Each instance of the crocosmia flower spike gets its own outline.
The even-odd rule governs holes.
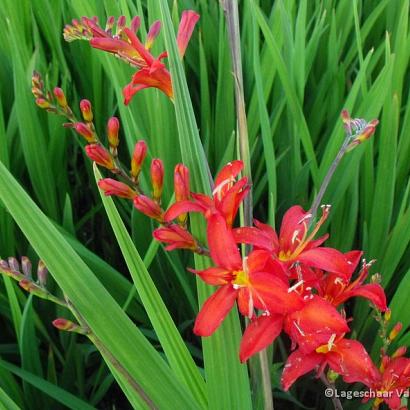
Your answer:
[[[79,39],[84,39],[89,41],[92,47],[112,53],[138,69],[129,84],[124,87],[123,92],[125,105],[129,104],[135,94],[142,89],[153,87],[159,89],[173,100],[173,93],[170,73],[162,61],[168,55],[164,51],[155,58],[150,51],[155,39],[159,34],[161,26],[160,21],[154,21],[148,33],[144,44],[135,34],[141,24],[138,16],[131,21],[130,27],[126,26],[125,16],[120,16],[117,21],[117,30],[113,35],[113,28],[115,20],[112,16],[108,18],[105,30],[100,27],[97,18],[82,17],[81,21],[73,20],[71,25],[66,25],[64,29],[64,37],[67,42]],[[180,55],[183,56],[195,26],[199,18],[199,14],[189,10],[182,13],[180,24],[177,36],[177,43]]]

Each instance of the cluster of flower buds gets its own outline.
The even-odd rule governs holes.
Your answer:
[[[363,119],[356,118],[352,119],[348,111],[343,109],[341,116],[344,124],[344,127],[347,133],[351,138],[349,145],[347,147],[347,151],[354,149],[358,145],[370,138],[374,133],[379,122],[377,119],[368,122]]]
[[[51,294],[46,288],[47,279],[48,275],[48,271],[43,261],[39,260],[37,267],[37,280],[34,279],[32,275],[32,263],[28,257],[22,256],[20,264],[16,258],[10,256],[7,260],[0,260],[0,273],[10,277],[18,282],[21,288],[43,299],[50,300],[61,305],[65,306],[65,302]]]
[[[35,101],[38,106],[43,109],[48,110],[46,111],[64,115],[68,118],[72,118],[72,113],[70,108],[68,105],[65,94],[61,88],[57,87],[54,88],[53,93],[45,90],[44,83],[41,76],[38,72],[33,72],[32,79],[32,92],[35,97]]]

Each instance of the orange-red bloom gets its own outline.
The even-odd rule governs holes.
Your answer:
[[[345,254],[350,269],[342,274],[330,273],[324,274],[320,279],[318,285],[318,294],[322,297],[327,300],[335,306],[338,306],[353,297],[360,296],[369,300],[381,311],[387,311],[386,297],[383,288],[377,283],[363,284],[368,274],[368,270],[371,265],[364,263],[362,268],[357,278],[352,282],[352,273],[356,270],[363,252],[357,251],[352,251]]]
[[[216,266],[200,271],[191,270],[202,278],[207,284],[221,286],[204,304],[195,321],[194,333],[201,336],[209,336],[217,329],[237,300],[239,309],[242,314],[249,317],[253,317],[255,308],[260,309],[274,313],[291,312],[303,306],[301,298],[294,292],[290,292],[285,275],[280,265],[273,260],[266,251],[255,251],[250,253],[248,257],[242,259],[231,232],[224,219],[220,214],[216,213],[208,218],[207,236],[210,255]]]
[[[113,36],[112,31],[114,20],[111,16],[107,21],[106,31],[99,27],[97,18],[91,19],[84,17],[79,21],[73,20],[72,25],[67,25],[64,30],[64,36],[67,41],[78,39],[88,39],[92,47],[112,53],[134,66],[138,68],[131,81],[123,90],[124,102],[127,106],[137,92],[145,88],[153,87],[159,89],[172,99],[173,93],[170,74],[161,60],[168,56],[165,51],[155,58],[150,52],[153,42],[159,33],[161,25],[159,21],[154,22],[148,33],[145,44],[144,45],[135,34],[139,27],[140,19],[135,17],[128,28],[125,24],[125,17],[121,16],[117,22],[117,32]],[[182,13],[180,24],[177,36],[177,42],[181,57],[183,56],[195,25],[199,18],[199,14],[189,10]]]
[[[256,248],[268,250],[286,267],[293,270],[293,274],[297,277],[297,273],[294,268],[296,264],[325,270],[330,272],[343,273],[349,270],[346,259],[342,253],[333,248],[319,247],[327,239],[328,234],[316,240],[313,239],[320,227],[327,218],[329,210],[328,206],[323,208],[323,214],[316,226],[308,233],[308,224],[312,215],[306,212],[299,206],[293,206],[285,213],[280,230],[279,237],[271,226],[255,221],[255,227],[245,227],[234,229],[234,235],[237,242],[254,245]]]
[[[243,200],[248,193],[250,188],[247,184],[247,178],[243,177],[239,181],[235,182],[236,178],[243,167],[243,161],[236,160],[229,163],[220,171],[215,180],[215,187],[211,198],[203,194],[191,193],[193,200],[181,200],[172,205],[167,211],[165,215],[165,220],[169,222],[183,214],[190,212],[202,212],[207,219],[216,212],[223,216],[228,226],[231,228],[240,205]]]

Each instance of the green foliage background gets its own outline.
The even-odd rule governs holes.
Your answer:
[[[0,242],[0,257],[27,255],[35,262],[39,253],[53,272],[48,287],[57,289],[57,283],[81,309],[96,332],[158,402],[159,408],[262,408],[259,384],[249,385],[246,368],[236,363],[239,329],[235,313],[221,331],[202,345],[192,333],[192,324],[198,309],[197,292],[201,300],[211,292],[184,269],[195,262],[184,252],[167,253],[151,239],[152,225],[125,201],[100,198],[91,164],[84,156],[81,139],[62,126],[62,119],[45,113],[35,106],[29,86],[33,68],[43,73],[48,86],[62,85],[72,108],[83,98],[91,99],[98,133],[104,135],[106,118],[117,114],[122,120],[120,159],[128,164],[135,140],[143,138],[149,143],[148,161],[155,156],[163,159],[167,170],[164,203],[171,201],[173,167],[182,160],[191,166],[196,189],[204,188],[205,174],[195,122],[213,175],[226,162],[237,157],[234,88],[224,15],[217,1],[198,0],[161,1],[151,0],[18,0],[3,0],[0,16],[0,161]],[[345,156],[324,198],[333,207],[326,229],[330,233],[329,246],[365,250],[367,259],[378,259],[372,272],[380,272],[393,312],[393,322],[401,320],[404,329],[396,345],[409,345],[410,210],[409,206],[410,174],[410,41],[408,0],[304,0],[240,1],[242,55],[256,218],[279,224],[285,209],[296,203],[308,208],[344,138],[339,112],[346,107],[356,117],[381,121],[374,137]],[[0,279],[0,405],[6,408],[118,408],[143,407],[126,382],[103,362],[96,348],[82,336],[57,332],[50,322],[64,312],[48,302],[31,298],[8,278]],[[86,42],[64,43],[62,27],[76,17],[97,15],[104,24],[107,15],[143,16],[142,38],[151,22],[159,18],[166,24],[154,47],[154,55],[168,48],[177,97],[175,107],[164,95],[152,89],[139,93],[128,108],[123,105],[121,91],[134,70],[109,55],[91,49]],[[274,345],[272,375],[276,408],[327,408],[319,383],[306,376],[288,395],[279,390],[280,364],[286,359],[286,339]],[[171,22],[176,28],[181,10],[191,8],[202,15],[183,62],[193,110],[189,102],[183,70],[174,55]],[[348,312],[354,316],[353,333],[378,357],[377,327],[366,302],[348,306]],[[144,168],[142,186],[149,192],[148,165]],[[20,190],[17,180],[39,208]],[[364,406],[351,400],[345,407]],[[193,220],[195,229],[200,229],[200,222]]]

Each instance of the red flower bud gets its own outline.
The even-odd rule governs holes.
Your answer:
[[[175,197],[176,201],[188,200],[190,196],[189,172],[189,169],[185,165],[181,164],[177,164],[175,168],[174,175],[174,185]]]
[[[398,322],[393,328],[390,332],[388,338],[391,341],[393,341],[398,335],[402,329],[402,327],[403,327],[401,322]]]
[[[101,179],[98,183],[99,188],[104,191],[106,196],[114,195],[120,197],[130,199],[132,199],[138,194],[126,184],[110,178],[104,178],[106,179]]]
[[[43,98],[39,97],[41,98],[36,98],[35,102],[40,108],[45,109],[51,108],[52,106],[49,101],[44,98]]]
[[[172,224],[167,227],[162,227],[157,229],[153,231],[153,237],[157,240],[161,242],[167,243],[168,245],[165,249],[168,251],[173,250],[178,248],[183,249],[188,249],[195,250],[198,248],[198,244],[190,233],[185,229],[176,224]]]
[[[174,186],[175,198],[176,202],[184,200],[188,200],[190,197],[189,171],[189,169],[185,165],[181,164],[177,164],[174,171]],[[187,213],[183,213],[178,216],[178,220],[180,224],[185,225],[187,218]]]
[[[80,108],[82,115],[83,119],[87,122],[92,122],[93,120],[93,116],[92,107],[90,101],[86,99],[84,99],[80,101]]]
[[[85,138],[87,142],[92,143],[97,141],[95,135],[94,131],[86,124],[84,123],[78,122],[74,124],[74,128],[78,134]]]
[[[67,108],[68,105],[67,102],[64,92],[61,88],[57,87],[55,87],[53,91],[58,103],[63,109]]]
[[[118,136],[120,124],[118,118],[116,117],[112,117],[108,120],[107,127],[107,131],[108,139],[110,147],[112,147],[115,151],[119,144],[119,138]]]
[[[75,323],[67,319],[63,318],[60,318],[56,319],[52,322],[53,326],[60,330],[79,333],[80,334],[86,334],[88,333],[87,329],[86,329]]]
[[[86,145],[85,150],[88,157],[99,165],[104,167],[110,170],[115,170],[115,164],[113,158],[109,152],[99,144]]]
[[[163,222],[163,216],[164,212],[158,204],[151,199],[143,195],[139,195],[134,198],[134,207],[147,216],[156,220],[161,223]]]
[[[163,188],[164,172],[164,166],[162,160],[158,159],[153,159],[151,163],[151,179],[153,190],[153,196],[154,200],[159,202],[161,198]]]
[[[144,140],[141,140],[136,143],[133,154],[131,162],[131,174],[135,181],[138,177],[143,163],[147,153],[147,146]]]

